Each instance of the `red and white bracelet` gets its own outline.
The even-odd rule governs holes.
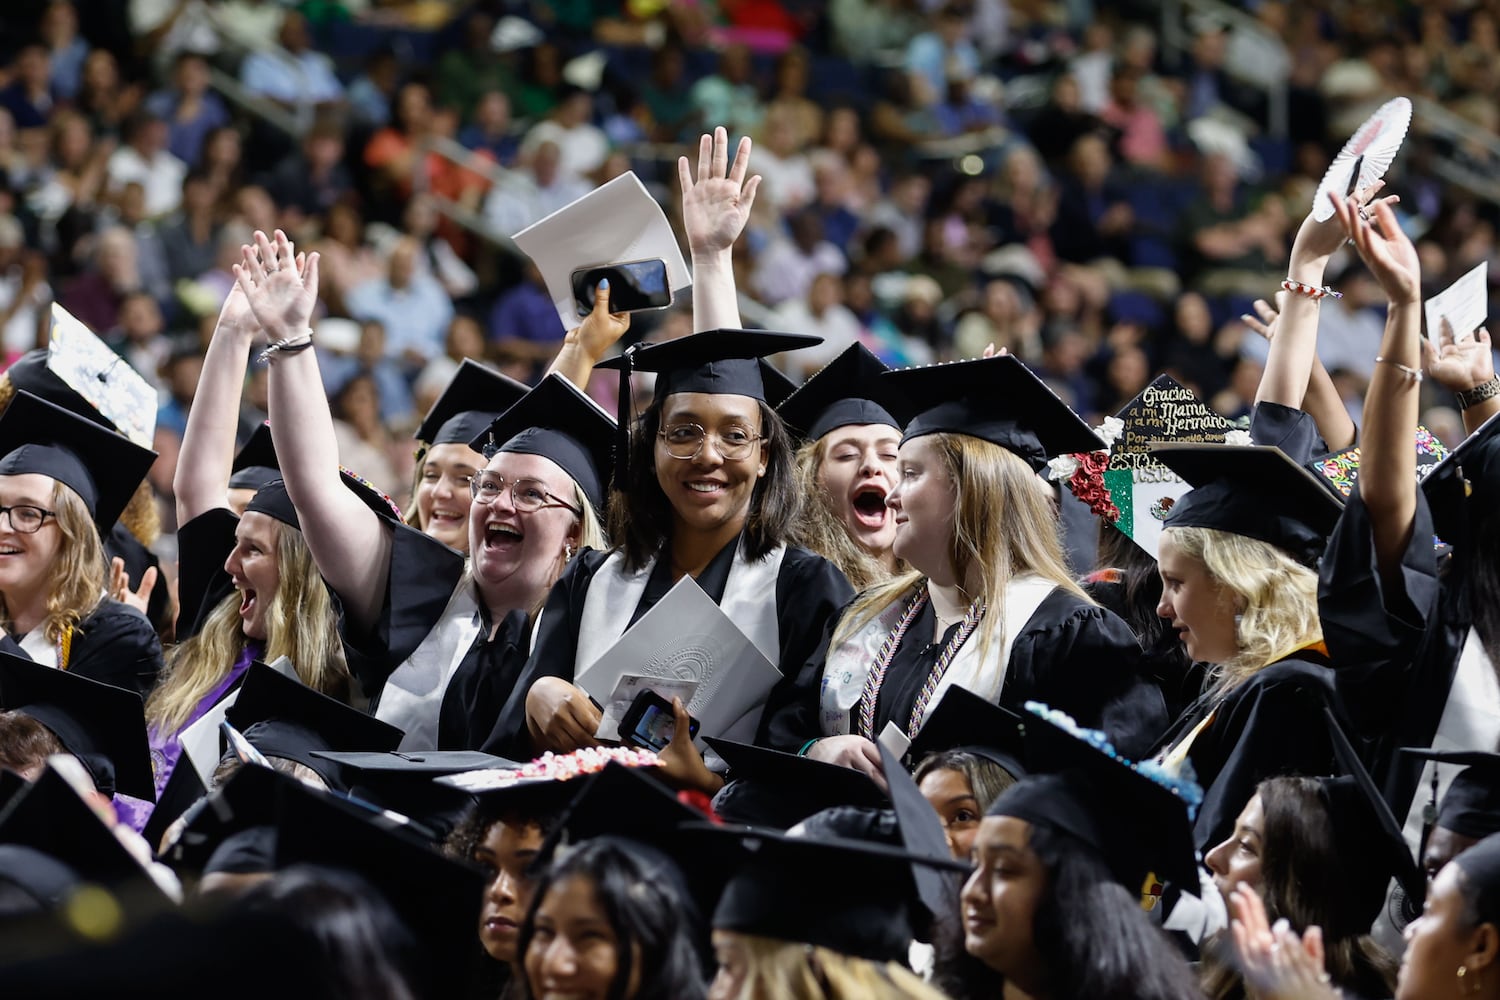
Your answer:
[[[1291,293],[1304,295],[1316,301],[1326,297],[1342,298],[1342,294],[1329,286],[1319,287],[1300,282],[1288,277],[1281,284],[1282,289]]]

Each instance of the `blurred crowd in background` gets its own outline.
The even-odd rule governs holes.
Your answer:
[[[1167,369],[1227,416],[1245,416],[1259,379],[1265,341],[1238,318],[1279,287],[1294,232],[1331,155],[1374,107],[1397,93],[1434,103],[1473,131],[1470,143],[1430,134],[1420,102],[1406,147],[1386,182],[1420,251],[1429,295],[1496,252],[1496,204],[1452,181],[1452,163],[1483,172],[1500,123],[1500,2],[1333,0],[1168,4],[1143,0],[502,0],[389,4],[374,0],[7,0],[0,35],[0,331],[6,363],[45,340],[52,300],[94,328],[162,392],[153,485],[167,500],[208,334],[250,232],[280,228],[321,257],[326,316],[316,326],[318,349],[348,464],[401,500],[410,481],[411,430],[464,358],[484,358],[511,375],[534,380],[566,334],[539,275],[507,237],[632,168],[678,221],[675,159],[718,123],[755,140],[751,171],[765,178],[735,262],[746,324],[825,336],[812,367],[859,339],[892,365],[974,356],[991,343],[1017,354],[1096,424]],[[1323,309],[1319,350],[1356,417],[1383,328],[1383,295],[1352,255],[1329,272],[1343,298]],[[637,315],[629,337],[663,339],[691,331],[690,303],[680,299],[669,311]],[[1441,438],[1463,433],[1439,389],[1425,420]],[[264,371],[253,375],[245,428],[264,419]]]

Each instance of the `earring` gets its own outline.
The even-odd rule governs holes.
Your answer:
[[[1469,971],[1465,965],[1460,965],[1457,970],[1457,978],[1459,982],[1460,990],[1464,995],[1477,995],[1482,989],[1478,973],[1473,974],[1473,989],[1465,989],[1467,982],[1467,978]]]
[[[1234,615],[1234,624],[1237,633],[1240,630],[1244,615],[1238,613]]]
[[[570,561],[576,551],[571,541],[565,543],[565,558]]]

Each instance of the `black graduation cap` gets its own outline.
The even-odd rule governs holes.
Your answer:
[[[244,766],[237,769],[216,789],[184,812],[184,824],[176,839],[161,854],[161,859],[179,871],[204,872],[214,871],[240,873],[270,871],[274,868],[274,827],[277,817],[277,797],[283,780],[295,780],[266,767]]]
[[[561,375],[552,374],[467,441],[468,446],[488,457],[506,452],[541,456],[555,462],[581,487],[596,511],[602,511],[605,503],[604,480],[616,431],[615,421],[594,402]]]
[[[891,370],[861,344],[855,343],[810,377],[776,408],[784,421],[808,440],[817,440],[836,428],[852,425],[884,424],[901,431],[901,424],[890,412],[892,392],[880,376]]]
[[[259,486],[255,495],[246,506],[246,512],[261,513],[300,531],[300,519],[278,470],[276,478]],[[401,513],[394,501],[371,483],[349,469],[341,468],[340,473],[344,486],[357,496],[362,502],[384,520],[398,524],[401,519]]]
[[[765,400],[773,409],[778,407],[798,388],[798,384],[772,364],[762,359],[759,363],[764,390]]]
[[[1480,839],[1500,832],[1500,754],[1471,751],[1445,751],[1416,747],[1401,747],[1400,752],[1409,756],[1439,763],[1463,766],[1464,770],[1453,777],[1437,809],[1435,824],[1465,837]]]
[[[83,882],[79,874],[66,864],[35,848],[18,844],[0,843],[0,885],[14,886],[30,897],[40,911],[51,911],[62,905]]]
[[[1342,510],[1342,503],[1317,475],[1298,464],[1278,448],[1267,446],[1173,444],[1157,447],[1149,453],[1194,487],[1174,503],[1165,518],[1165,527],[1206,527],[1259,540],[1279,548],[1306,566],[1316,566]]]
[[[333,786],[338,784],[337,768],[316,755],[316,751],[343,750],[393,750],[404,736],[400,729],[304,685],[257,660],[245,674],[235,704],[226,711],[225,718],[265,755],[286,758],[308,766]]]
[[[889,797],[869,776],[855,769],[767,748],[717,738],[707,737],[704,741],[729,764],[731,777],[737,781],[746,780],[755,784],[758,792],[753,803],[753,820],[785,829],[821,810],[842,805],[876,808],[889,806]],[[725,815],[735,817],[731,798],[725,801]]]
[[[0,814],[0,843],[30,847],[69,866],[81,879],[117,891],[122,902],[134,901],[150,907],[167,903],[166,897],[133,855],[58,769],[49,764],[35,782],[14,797]]]
[[[1500,921],[1500,835],[1491,835],[1456,856],[1452,861],[1466,876],[1468,894],[1472,894],[1472,907],[1476,924]]]
[[[530,391],[528,386],[471,359],[465,359],[417,428],[414,437],[430,446],[453,443],[469,445],[501,414],[521,400]]]
[[[262,423],[250,437],[234,457],[228,488],[257,490],[282,477],[268,422]]]
[[[680,801],[672,790],[652,773],[652,767],[630,767],[612,761],[597,773],[565,783],[578,786],[574,797],[554,834],[543,847],[542,856],[549,856],[563,838],[572,843],[600,836],[615,834],[655,844],[668,837],[684,824],[704,820],[704,814]]]
[[[689,392],[746,396],[769,404],[760,358],[821,344],[822,337],[778,332],[718,329],[654,344],[635,344],[619,356],[599,363],[596,367],[620,371],[619,406],[616,452],[615,485],[622,484],[627,454],[630,398],[629,376],[633,369],[657,373],[654,396],[658,402],[673,394]]]
[[[209,793],[196,768],[185,755],[179,757],[179,766],[174,767],[142,831],[142,835],[154,851],[158,850],[168,828]]]
[[[81,498],[101,533],[108,534],[156,459],[156,454],[93,420],[82,417],[25,392],[18,392],[0,420],[0,475],[43,474],[63,483]]]
[[[1430,508],[1435,533],[1444,541],[1463,551],[1476,536],[1480,523],[1500,507],[1500,416],[1493,416],[1471,434],[1434,467],[1421,484]]]
[[[549,828],[552,820],[559,819],[571,803],[585,789],[587,774],[561,778],[548,776],[514,778],[507,775],[504,780],[496,780],[484,772],[476,771],[469,774],[455,775],[438,779],[438,783],[458,789],[473,797],[484,814],[491,816],[522,816],[546,821]],[[510,765],[504,770],[512,770],[523,765]]]
[[[93,777],[96,785],[105,795],[117,792],[147,801],[155,801],[155,787],[142,699],[136,692],[108,685],[67,671],[45,666],[20,656],[0,652],[0,707],[25,713],[52,731],[68,752],[79,758]]]
[[[1336,937],[1367,935],[1385,903],[1388,885],[1393,876],[1413,907],[1425,894],[1425,880],[1408,848],[1400,825],[1332,712],[1326,705],[1323,710],[1331,744],[1343,776],[1320,779],[1328,801],[1333,839],[1338,846],[1345,876],[1343,891],[1331,901],[1336,916],[1324,930]]]
[[[1016,778],[1026,775],[1024,738],[1025,726],[1022,717],[959,686],[952,686],[927,716],[920,731],[908,750],[908,759],[915,764],[931,754],[955,750],[967,752],[991,761]]]
[[[424,983],[423,996],[446,997],[463,995],[474,947],[483,890],[483,877],[477,869],[442,856],[404,826],[389,817],[290,780],[282,780],[278,811],[276,854],[277,868],[310,864],[349,871],[363,877],[388,903],[415,937],[423,966],[417,973]]]
[[[1196,896],[1200,890],[1189,795],[1201,799],[1201,790],[1184,782],[1175,789],[1118,755],[1091,731],[1079,731],[1062,715],[1038,706],[1025,721],[1026,764],[1030,775],[1009,788],[992,805],[987,815],[1012,817],[1053,827],[1096,850],[1119,882],[1133,894],[1145,891],[1148,874]]]
[[[518,767],[515,762],[474,750],[425,750],[409,752],[316,751],[314,755],[334,765],[338,771],[340,785],[348,790],[351,797],[409,816],[433,841],[440,841],[453,829],[472,803],[471,793],[438,780],[446,776],[479,769]]]
[[[906,423],[903,441],[938,432],[965,434],[999,445],[1026,461],[1037,472],[1055,455],[1105,450],[1106,444],[1065,402],[1013,355],[1002,356],[895,370],[880,378],[899,398],[895,415]]]

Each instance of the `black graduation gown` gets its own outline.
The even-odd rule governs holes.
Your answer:
[[[137,692],[144,698],[151,690],[163,665],[163,654],[159,638],[153,625],[136,609],[107,597],[75,627],[71,640],[67,670],[78,675]],[[0,638],[0,651],[31,659],[18,641],[24,637],[7,636]]]
[[[1371,772],[1401,822],[1417,790],[1424,763],[1396,753],[1400,746],[1430,746],[1439,727],[1473,618],[1459,555],[1438,556],[1435,550],[1433,522],[1424,492],[1417,490],[1413,530],[1401,563],[1397,587],[1387,587],[1377,567],[1370,516],[1356,485],[1333,534],[1320,569],[1319,610],[1326,644],[1337,665],[1336,684],[1356,732],[1368,742],[1364,752]],[[1493,752],[1495,746],[1469,748]]]
[[[218,507],[202,512],[178,527],[178,605],[176,639],[180,642],[198,633],[204,626],[209,615],[235,589],[231,578],[224,566],[236,543],[235,533],[239,518],[228,507]]]
[[[585,549],[574,560],[556,583],[546,603],[532,652],[483,750],[504,757],[524,760],[536,756],[526,723],[525,696],[534,682],[542,677],[559,677],[571,682],[575,676],[577,641],[589,586],[610,553]],[[845,578],[827,559],[799,547],[787,546],[782,560],[774,595],[779,626],[780,652],[778,663],[785,675],[788,664],[802,664],[817,649],[821,636],[854,592]],[[739,537],[728,544],[695,580],[715,603],[722,602]],[[673,585],[669,560],[658,559],[629,622],[633,624],[668,593]]]
[[[1057,587],[1043,600],[1015,637],[999,702],[1019,712],[1027,701],[1039,701],[1070,714],[1081,725],[1105,730],[1122,754],[1134,758],[1149,748],[1168,723],[1160,691],[1139,674],[1140,648],[1128,626],[1114,614]],[[836,619],[830,621],[819,647],[797,675],[789,677],[771,694],[757,742],[764,746],[795,753],[808,741],[822,736],[819,709],[824,664]],[[918,615],[893,656],[876,704],[875,733],[893,721],[905,732],[919,694],[942,651],[961,623],[951,626],[939,645],[922,640],[933,633],[933,611],[930,601]]]
[[[1324,656],[1307,649],[1265,667],[1220,700],[1207,692],[1180,717],[1158,744],[1163,751],[1176,745],[1212,711],[1215,718],[1197,734],[1187,755],[1197,781],[1206,794],[1195,824],[1195,841],[1203,852],[1225,840],[1261,780],[1282,775],[1324,775],[1337,772],[1324,714],[1325,705],[1337,709],[1333,672]]]
[[[360,635],[343,616],[340,623],[352,667],[371,701],[370,712],[376,711],[379,694],[390,674],[413,654],[439,622],[456,589],[464,580],[465,558],[461,553],[407,525],[396,525],[392,541],[387,590],[379,618],[373,628]],[[508,613],[490,638],[491,621],[481,602],[479,633],[451,677],[439,707],[438,744],[440,749],[476,749],[490,732],[529,652],[530,622],[526,612],[519,610]]]

